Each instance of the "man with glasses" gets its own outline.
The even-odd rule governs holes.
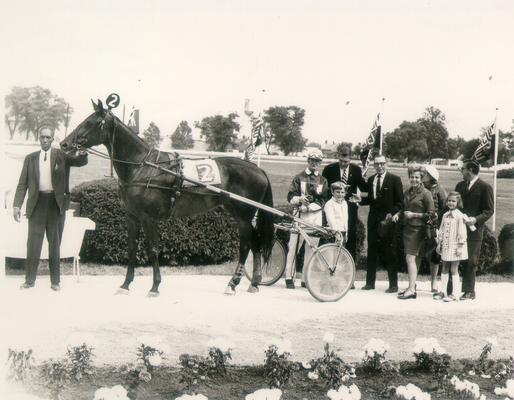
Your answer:
[[[461,300],[472,300],[476,298],[475,287],[475,276],[482,243],[485,223],[494,214],[494,207],[493,190],[491,186],[479,178],[480,166],[477,162],[470,160],[465,160],[461,169],[463,180],[456,185],[455,190],[462,196],[463,208],[461,211],[469,217],[465,222],[467,226],[467,236],[468,260],[462,262],[463,268],[462,293]]]
[[[370,177],[367,182],[368,190],[368,195],[361,200],[359,195],[352,195],[353,201],[361,201],[361,205],[368,205],[370,206],[367,224],[367,266],[366,283],[362,290],[375,290],[376,271],[379,258],[388,271],[389,288],[385,291],[388,293],[394,293],[398,291],[397,262],[392,246],[393,240],[393,234],[379,235],[379,227],[381,223],[389,223],[392,219],[392,215],[403,209],[403,189],[401,178],[387,171],[387,166],[385,156],[375,156],[374,163],[376,174]]]
[[[307,167],[293,178],[287,197],[288,202],[295,207],[295,215],[309,223],[318,225],[322,225],[322,210],[328,196],[328,187],[327,180],[320,174],[319,170],[323,157],[322,152],[318,149],[314,149],[308,152]],[[286,263],[285,277],[286,287],[289,289],[295,289],[294,279],[295,275],[295,263],[296,255],[304,240],[298,233],[291,232]],[[310,246],[305,244],[305,260],[309,259],[312,252]],[[317,245],[319,241],[319,237],[310,237],[310,240],[313,245]]]

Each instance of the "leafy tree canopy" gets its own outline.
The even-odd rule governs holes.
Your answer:
[[[203,118],[201,122],[195,122],[195,126],[201,130],[201,136],[204,137],[209,146],[208,149],[214,151],[226,151],[228,148],[236,145],[237,133],[240,129],[240,125],[235,119],[239,117],[237,113],[231,113],[227,116],[217,115]]]
[[[264,114],[264,120],[268,125],[271,138],[269,142],[275,144],[287,155],[294,152],[298,152],[303,150],[308,139],[303,139],[302,129],[304,122],[305,110],[296,106],[275,106],[267,109]]]
[[[73,113],[73,109],[69,105],[64,99],[54,94],[48,89],[38,86],[32,87],[13,87],[10,93],[5,96],[5,105],[7,109],[5,120],[9,128],[11,140],[17,131],[20,133],[25,132],[25,138],[27,141],[32,133],[34,140],[38,140],[39,134],[39,130],[43,127],[48,127],[54,131],[59,129],[60,125],[67,126],[69,120],[69,116]]]
[[[142,134],[143,138],[150,146],[154,148],[158,148],[159,147],[160,139],[160,130],[158,126],[153,122],[150,122],[149,126],[144,130]]]
[[[187,121],[181,121],[171,136],[171,141],[173,149],[188,149],[194,147],[194,141],[192,135],[192,130]]]

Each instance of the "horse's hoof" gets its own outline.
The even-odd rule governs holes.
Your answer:
[[[258,286],[254,286],[252,283],[248,288],[247,292],[248,291],[250,293],[258,293],[259,291],[259,290]]]
[[[118,288],[116,292],[115,291],[115,295],[127,295],[129,294],[129,290],[128,289],[120,288],[122,287]]]
[[[232,296],[236,294],[236,292],[235,288],[233,288],[229,285],[227,285],[227,286],[224,293],[226,295],[230,295]]]
[[[159,292],[149,291],[147,295],[148,298],[152,298],[159,297],[160,293]]]

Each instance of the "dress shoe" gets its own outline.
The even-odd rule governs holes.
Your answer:
[[[443,302],[450,302],[457,301],[457,298],[452,294],[449,295],[443,298]]]
[[[436,300],[441,300],[445,298],[446,297],[448,296],[445,296],[444,292],[438,292],[434,294],[433,295],[433,299]]]
[[[465,292],[460,298],[460,300],[474,300],[476,297],[475,293],[471,292]]]
[[[390,287],[384,292],[389,293],[394,293],[398,292],[398,287]]]
[[[58,284],[52,284],[51,287],[52,290],[55,291],[60,291],[60,285]]]
[[[292,279],[286,279],[285,282],[286,284],[286,288],[289,289],[295,289],[295,287],[294,280]]]
[[[408,289],[407,291],[405,291],[403,295],[399,296],[398,295],[398,299],[404,300],[409,299],[416,299],[417,297],[417,293],[415,292],[410,292],[410,295]]]
[[[33,288],[34,286],[33,284],[29,284],[25,282],[26,283],[23,283],[20,287],[21,290]]]
[[[355,288],[355,284],[354,286],[353,282],[350,288],[350,290],[356,289]]]
[[[373,290],[376,288],[374,287],[376,286],[367,284],[360,289],[362,290]]]
[[[306,283],[303,281],[301,281],[301,286],[302,288],[306,288]]]

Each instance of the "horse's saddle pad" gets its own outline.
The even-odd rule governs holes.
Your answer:
[[[221,184],[220,172],[217,163],[212,159],[200,159],[196,160],[186,159],[182,159],[182,172],[185,177],[207,184],[212,185]],[[184,181],[184,186],[196,186],[193,182]]]

